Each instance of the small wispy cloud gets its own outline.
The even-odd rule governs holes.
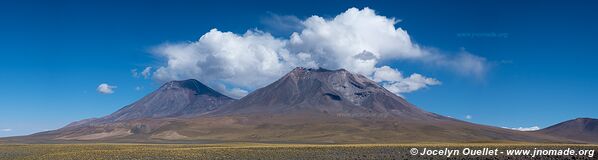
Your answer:
[[[5,132],[9,132],[14,131],[12,129],[8,128],[4,129],[0,129],[0,131]]]
[[[152,67],[146,67],[141,73],[141,74],[146,80],[149,76],[150,78]]]
[[[531,127],[519,127],[515,128],[503,127],[501,128],[508,129],[522,131],[535,131],[540,129],[541,128],[537,126],[533,126]]]
[[[97,91],[102,94],[110,94],[114,93],[114,89],[118,87],[116,86],[110,85],[106,83],[104,83],[100,84],[97,88]]]
[[[136,69],[131,69],[131,76],[135,78],[138,78],[139,76],[138,70]]]
[[[138,69],[131,69],[131,76],[135,78],[139,78],[142,77],[146,79],[150,77],[151,75],[152,67],[148,67],[150,66],[146,67],[140,72],[139,73]]]
[[[471,119],[474,118],[470,115],[467,115],[466,114],[465,119]]]
[[[302,30],[304,27],[302,21],[302,20],[295,16],[291,15],[281,15],[270,12],[269,11],[268,16],[264,17],[261,19],[261,23],[264,25],[266,30],[272,32],[276,34],[291,34],[292,32],[296,32]]]

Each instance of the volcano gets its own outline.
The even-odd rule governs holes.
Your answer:
[[[136,119],[151,118],[173,117],[190,116],[198,116],[216,110],[220,106],[227,104],[235,100],[226,96],[225,96],[194,79],[179,81],[172,81],[165,84],[156,91],[136,102],[123,108],[116,112],[104,118],[109,121],[123,121]]]
[[[343,69],[336,70],[296,68],[272,84],[257,90],[243,98],[220,110],[215,112],[216,115],[254,115],[273,114],[286,115],[298,113],[306,113],[325,114],[331,116],[361,118],[384,118],[388,116],[404,119],[415,120],[445,120],[448,118],[424,111],[414,106],[403,99],[378,85],[373,81],[361,75],[351,73]]]
[[[336,70],[312,69],[298,67],[270,85],[261,88],[238,100],[231,99],[194,80],[168,82],[155,92],[132,104],[108,116],[74,123],[58,130],[45,132],[23,137],[4,139],[15,142],[61,142],[65,141],[104,142],[154,142],[161,143],[251,142],[282,143],[403,143],[428,142],[584,142],[545,134],[538,132],[523,132],[470,123],[422,110],[362,75],[352,73],[343,69]]]
[[[188,80],[167,82],[155,91],[135,102],[120,109],[112,114],[99,118],[91,118],[71,123],[61,129],[33,134],[34,135],[24,137],[25,141],[32,140],[36,142],[43,142],[57,140],[65,141],[111,139],[124,137],[149,132],[149,126],[166,123],[169,121],[163,119],[182,119],[190,117],[194,117],[209,113],[218,109],[218,107],[231,103],[235,100],[220,93],[206,86],[197,80],[191,79]]]
[[[158,89],[134,103],[124,107],[112,114],[98,119],[89,119],[69,124],[67,127],[70,127],[94,123],[108,123],[133,120],[154,118],[177,117],[181,117],[198,116],[215,110],[220,106],[227,104],[235,100],[222,94],[193,79],[188,80],[178,81],[172,81],[164,84]]]
[[[298,67],[270,85],[259,89],[244,97],[209,114],[181,122],[185,125],[179,128],[176,133],[186,136],[188,140],[270,142],[301,143],[393,143],[416,142],[473,142],[518,141],[547,142],[559,142],[561,139],[530,132],[522,132],[475,124],[454,119],[422,110],[362,75],[352,73],[343,69],[336,70],[312,69]]]

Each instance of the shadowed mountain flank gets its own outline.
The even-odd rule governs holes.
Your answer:
[[[537,132],[555,136],[560,137],[581,141],[594,143],[598,143],[598,119],[586,118],[579,118],[567,121],[548,127],[538,131]]]

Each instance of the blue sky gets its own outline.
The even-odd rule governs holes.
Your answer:
[[[597,4],[589,1],[545,2],[495,1],[474,2],[470,1],[351,1],[243,2],[221,1],[211,3],[186,1],[22,1],[18,2],[0,2],[0,74],[0,137],[25,134],[59,128],[73,121],[110,114],[120,108],[137,100],[158,87],[161,82],[152,78],[132,77],[131,69],[141,70],[149,66],[156,68],[165,64],[165,59],[153,54],[152,49],[162,44],[194,41],[214,28],[239,34],[255,29],[270,33],[276,38],[289,38],[290,30],[270,21],[277,16],[293,16],[301,20],[317,15],[326,18],[332,18],[352,7],[361,8],[368,7],[375,10],[376,14],[402,20],[395,26],[406,30],[413,41],[419,45],[435,48],[450,55],[464,50],[486,59],[489,68],[481,78],[460,75],[444,69],[401,60],[388,61],[384,63],[407,73],[418,73],[440,80],[442,84],[403,94],[410,102],[425,110],[477,123],[502,127],[545,127],[562,121],[579,117],[589,117],[598,118],[598,85],[594,83],[598,75],[596,39],[598,35]],[[101,82],[116,86],[113,94],[100,94],[95,90]]]

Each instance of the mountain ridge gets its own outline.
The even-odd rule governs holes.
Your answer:
[[[158,143],[187,142],[195,143],[214,142],[256,142],[279,143],[400,143],[433,142],[518,142],[584,143],[584,141],[554,136],[538,132],[523,132],[467,122],[425,111],[380,86],[375,82],[362,75],[352,73],[344,69],[334,70],[302,68],[298,67],[271,84],[257,90],[238,100],[227,97],[194,80],[168,82],[154,92],[136,102],[121,109],[110,115],[97,119],[84,120],[57,130],[39,133],[29,136],[4,139],[14,142],[87,142],[93,141],[106,142],[145,142]],[[171,110],[166,114],[138,114],[146,112],[153,113],[166,108]],[[182,111],[193,111],[188,114],[180,114]],[[191,101],[190,97],[196,97],[198,101]]]
[[[594,143],[598,143],[598,119],[588,118],[577,118],[570,120],[566,121],[550,126],[540,130],[536,131],[537,132],[558,137]]]
[[[188,80],[171,81],[164,84],[155,91],[143,97],[139,100],[118,110],[111,114],[103,117],[86,119],[74,122],[63,128],[68,128],[81,125],[90,124],[98,124],[152,118],[185,117],[199,115],[207,113],[214,110],[218,107],[229,103],[236,100],[216,91],[194,79],[186,79]]]
[[[299,108],[304,109],[313,109],[332,114],[340,114],[363,113],[367,114],[376,113],[387,113],[390,115],[402,116],[403,118],[427,115],[434,115],[437,119],[441,116],[424,111],[416,107],[400,97],[378,85],[378,84],[362,75],[350,73],[349,71],[342,69],[337,70],[317,69],[313,69],[297,67],[270,85],[259,89],[223,108],[223,110],[216,111],[216,113],[229,112],[238,112],[243,113],[262,112],[267,111],[272,113]],[[253,111],[247,110],[251,107],[255,107]]]

